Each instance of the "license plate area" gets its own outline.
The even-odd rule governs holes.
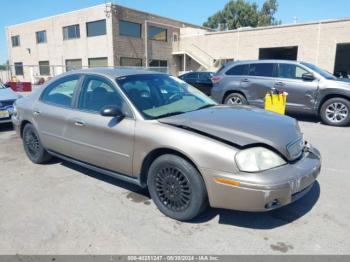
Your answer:
[[[9,118],[10,116],[9,112],[6,110],[0,110],[0,119]]]

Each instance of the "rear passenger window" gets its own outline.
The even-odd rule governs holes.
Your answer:
[[[252,76],[272,77],[274,76],[274,64],[272,63],[258,63],[256,64],[251,64],[249,70],[249,75]]]
[[[236,76],[243,75],[248,75],[249,64],[244,64],[246,65],[237,65],[233,67],[226,72],[226,75],[232,75]]]
[[[55,82],[49,86],[48,87],[44,92],[41,100],[44,102],[61,106],[67,107],[71,107],[72,105],[72,101],[74,92],[80,77],[78,76],[73,76],[62,80],[58,80],[58,82]]]

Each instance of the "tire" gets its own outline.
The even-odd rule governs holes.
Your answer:
[[[28,157],[33,163],[40,164],[44,163],[50,160],[52,157],[44,148],[42,145],[37,132],[32,124],[26,124],[23,130],[23,145],[25,152]]]
[[[225,104],[234,105],[239,104],[244,105],[248,104],[248,103],[246,99],[242,94],[238,93],[231,93],[225,98],[224,103]]]
[[[320,116],[323,123],[328,125],[335,126],[345,126],[349,125],[350,121],[350,101],[346,99],[342,98],[333,98],[326,100],[322,105],[320,111]]]
[[[201,176],[194,166],[186,160],[176,155],[167,154],[159,157],[151,164],[148,172],[147,183],[149,192],[154,202],[160,211],[167,216],[180,221],[185,221],[190,220],[197,216],[207,208],[208,204],[207,191],[203,180]]]

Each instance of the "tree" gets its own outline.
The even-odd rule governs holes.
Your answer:
[[[274,16],[277,11],[278,7],[277,0],[266,0],[260,10],[255,2],[251,3],[244,0],[230,0],[225,6],[223,10],[219,11],[209,18],[203,25],[207,27],[220,30],[220,31],[228,29],[229,30],[236,29],[240,27],[254,27],[280,24],[281,22],[277,20]]]

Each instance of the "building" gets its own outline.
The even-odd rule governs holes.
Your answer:
[[[10,72],[20,80],[35,82],[40,78],[57,75],[67,70],[99,66],[107,66],[111,67],[120,66],[139,66],[164,69],[169,69],[174,75],[178,71],[174,63],[172,53],[172,41],[178,41],[180,29],[185,27],[196,28],[200,27],[179,21],[112,4],[103,4],[96,6],[12,26],[6,28],[9,56],[9,62],[12,67]]]
[[[350,19],[332,20],[316,22],[253,28],[242,28],[230,31],[216,32],[202,27],[179,21],[112,4],[105,4],[13,26],[6,27],[9,52],[9,61],[12,66],[11,73],[21,79],[34,82],[38,78],[56,75],[67,70],[85,67],[104,66],[139,66],[162,70],[166,70],[172,74],[176,75],[184,71],[207,70],[215,70],[227,61],[235,60],[260,59],[282,59],[301,60],[313,63],[331,72],[350,72]]]
[[[180,37],[180,41],[174,44],[173,49],[173,55],[178,56],[183,65],[179,71],[195,70],[196,66],[192,61],[193,59],[204,68],[211,70],[215,69],[224,62],[228,60],[283,59],[306,61],[315,64],[324,69],[330,72],[344,71],[350,73],[350,19],[341,19],[307,23],[274,26],[255,28],[241,28],[237,30],[218,32],[206,32],[201,29],[181,29]]]

